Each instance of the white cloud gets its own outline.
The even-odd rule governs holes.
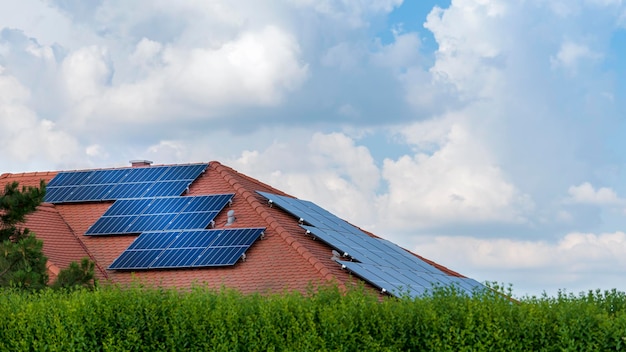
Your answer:
[[[108,85],[114,71],[107,57],[107,49],[95,46],[89,46],[74,51],[63,60],[62,67],[64,82],[70,98],[79,104],[87,98],[97,98],[101,96]]]
[[[430,13],[424,26],[432,31],[439,46],[436,62],[430,70],[436,81],[453,85],[464,99],[472,99],[476,97],[490,97],[497,93],[503,79],[499,67],[491,63],[502,59],[510,45],[510,37],[503,35],[501,28],[506,28],[508,17],[515,9],[512,3],[501,1],[474,1],[455,2],[447,9],[436,8]]]
[[[294,5],[311,7],[317,12],[334,19],[338,22],[344,22],[354,27],[360,27],[366,25],[366,19],[373,14],[390,12],[396,7],[402,4],[402,0],[377,0],[373,1],[353,0],[334,1],[330,0],[290,0]]]
[[[345,218],[363,226],[371,226],[377,223],[377,228],[387,231],[437,227],[449,223],[524,223],[526,213],[532,206],[530,199],[505,180],[503,172],[490,159],[489,154],[480,143],[471,139],[461,124],[453,124],[447,131],[447,141],[432,155],[419,153],[412,157],[404,156],[396,160],[387,159],[381,168],[377,167],[368,148],[357,145],[353,139],[341,133],[313,134],[305,147],[302,143],[276,142],[266,149],[245,152],[232,164],[243,172],[251,171],[263,180],[296,196],[323,204]],[[387,183],[387,187],[381,189],[381,179]]]
[[[545,289],[554,293],[555,289],[564,288],[574,292],[598,288],[597,286],[589,286],[590,281],[597,285],[597,276],[601,273],[605,278],[602,284],[604,288],[619,287],[619,282],[613,281],[623,274],[622,269],[626,264],[626,234],[620,231],[596,234],[576,232],[568,233],[554,242],[519,240],[503,238],[485,239],[470,237],[456,237],[440,236],[423,238],[414,250],[428,258],[444,263],[452,269],[458,269],[471,267],[482,280],[497,281],[514,284],[514,292],[521,294],[529,292],[536,294]],[[484,277],[488,271],[491,277]]]
[[[623,204],[626,202],[619,197],[612,188],[602,187],[596,190],[589,182],[585,182],[577,186],[571,186],[568,190],[569,197],[566,202],[582,204],[605,205],[616,205]]]
[[[240,171],[254,173],[255,177],[299,198],[311,200],[346,219],[362,226],[371,225],[375,219],[375,193],[380,183],[380,173],[366,147],[356,145],[352,139],[341,133],[333,133],[327,134],[315,133],[312,135],[295,137],[308,139],[308,143],[299,143],[289,140],[274,143],[264,151],[244,151],[238,159],[228,163]]]
[[[52,165],[72,165],[72,161],[80,154],[77,142],[73,136],[57,128],[54,122],[46,119],[40,119],[34,111],[30,108],[29,103],[31,96],[29,89],[25,87],[14,77],[0,69],[0,148],[3,152],[3,157],[0,163],[0,168],[6,171],[18,171],[14,165],[32,165],[32,167],[52,167]]]
[[[570,41],[566,41],[562,43],[556,56],[551,57],[550,61],[553,68],[563,67],[565,69],[575,73],[580,64],[585,61],[596,61],[601,59],[602,55],[593,51],[586,45]]]
[[[384,163],[383,176],[389,185],[389,193],[381,197],[384,212],[391,227],[429,227],[449,223],[513,222],[518,223],[526,221],[525,214],[532,206],[531,200],[506,179],[505,173],[498,167],[489,151],[470,131],[459,118],[455,119],[441,119],[438,125],[434,120],[415,124],[405,129],[404,133],[408,141],[420,146],[432,143],[433,153],[419,152],[413,156],[404,156],[395,161],[387,159]]]
[[[102,57],[89,56],[81,52],[71,54],[64,63],[67,78],[75,96],[82,98],[98,94],[96,98],[74,113],[80,120],[94,116],[98,118],[100,124],[91,126],[96,128],[109,126],[109,118],[116,118],[135,124],[141,121],[163,122],[177,116],[191,116],[195,119],[204,118],[235,107],[256,106],[275,106],[282,102],[286,93],[298,89],[308,76],[308,66],[300,62],[298,42],[288,33],[275,26],[268,26],[259,31],[242,33],[239,37],[216,48],[201,47],[190,49],[173,46],[163,46],[156,42],[144,39],[138,43],[132,57],[138,68],[144,72],[144,77],[138,80],[109,87],[103,79],[107,73]],[[127,117],[130,112],[132,118],[129,122]],[[80,78],[80,83],[72,83]]]
[[[394,41],[390,44],[381,47],[380,51],[373,54],[372,59],[377,65],[389,67],[397,71],[403,70],[409,67],[420,65],[420,59],[419,51],[421,44],[421,42],[417,33],[399,33],[394,31]]]

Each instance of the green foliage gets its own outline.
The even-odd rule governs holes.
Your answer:
[[[228,351],[617,351],[626,350],[626,295],[617,291],[593,292],[577,295],[561,293],[556,297],[534,297],[511,301],[497,291],[489,291],[470,297],[448,289],[438,289],[430,296],[419,299],[382,299],[361,288],[354,288],[343,294],[335,287],[322,288],[305,294],[287,292],[280,295],[244,295],[225,289],[218,292],[202,287],[183,292],[165,289],[149,289],[137,285],[123,289],[111,286],[99,287],[93,290],[46,290],[30,293],[9,289],[0,294],[0,350],[101,351],[151,351],[155,350]]]
[[[17,242],[6,240],[0,244],[0,287],[16,287],[24,289],[33,290],[40,289],[46,286],[48,279],[46,264],[47,260],[42,251],[43,242],[39,240],[32,234],[29,234]]]
[[[75,262],[71,262],[68,268],[61,270],[55,282],[52,287],[56,289],[73,289],[80,288],[93,289],[95,285],[94,274],[95,264],[88,258],[82,258],[80,265]]]
[[[42,180],[39,187],[24,187],[20,190],[17,182],[6,184],[4,191],[0,195],[0,287],[17,287],[31,290],[43,288],[47,284],[48,278],[46,266],[47,260],[42,251],[43,243],[39,240],[27,229],[19,226],[24,222],[26,215],[34,211],[44,198],[45,192],[45,184]]]
[[[0,243],[10,239],[14,241],[18,241],[24,237],[28,237],[29,233],[26,229],[20,229],[17,225],[24,222],[25,216],[33,212],[36,208],[44,199],[46,187],[44,181],[42,180],[39,187],[24,187],[20,190],[18,182],[7,183],[4,190],[0,195]]]

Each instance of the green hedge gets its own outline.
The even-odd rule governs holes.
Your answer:
[[[469,297],[456,294],[453,290],[439,290],[431,296],[416,300],[391,298],[382,300],[361,289],[354,289],[343,295],[335,288],[325,288],[309,294],[287,293],[279,295],[244,295],[228,290],[217,292],[204,288],[198,288],[185,292],[161,289],[101,287],[93,291],[60,292],[49,290],[29,294],[15,291],[0,291],[0,351],[180,351],[185,350],[214,351],[611,351],[626,350],[626,296],[619,291],[593,292],[577,295],[561,293],[556,297],[525,298],[518,302],[513,302],[494,292]]]

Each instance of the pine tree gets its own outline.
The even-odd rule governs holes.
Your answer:
[[[46,264],[47,260],[42,251],[43,243],[39,240],[26,228],[22,226],[27,215],[33,212],[42,201],[45,195],[45,184],[42,180],[39,187],[22,187],[20,190],[18,182],[8,183],[0,197],[0,287],[17,287],[25,289],[39,289],[46,286],[48,279]]]
[[[71,262],[68,268],[61,270],[55,282],[51,287],[58,289],[66,289],[83,288],[92,289],[96,286],[95,275],[94,276],[95,263],[86,258],[82,258],[80,265],[76,262]]]

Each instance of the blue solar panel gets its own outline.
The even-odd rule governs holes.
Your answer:
[[[49,187],[66,186],[80,185],[93,171],[75,171],[73,172],[61,172],[52,179],[48,185]]]
[[[66,186],[62,187],[47,187],[46,190],[46,197],[45,195],[46,202],[55,203],[60,202],[67,198],[68,194],[69,194],[78,186]]]
[[[223,266],[234,265],[239,259],[244,254],[248,247],[242,246],[236,247],[210,247],[205,250],[201,256],[201,257],[196,260],[193,265],[194,267]]]
[[[168,225],[166,229],[170,230],[177,229],[199,229],[206,228],[210,222],[212,220],[217,216],[218,212],[216,210],[211,212],[205,212],[183,213],[178,214]]]
[[[157,214],[155,215],[143,215],[139,216],[129,229],[129,233],[139,233],[149,231],[153,231],[164,230],[168,228],[168,224],[176,217],[176,214]]]
[[[138,183],[124,183],[115,185],[106,196],[106,199],[114,200],[118,199],[129,198],[136,198],[141,197],[152,184],[151,182],[142,182]]]
[[[273,202],[271,203],[277,206],[298,218],[302,218],[303,222],[318,228],[322,228],[353,233],[361,233],[361,231],[324,209],[311,202],[283,196],[280,196],[263,192],[256,192]]]
[[[191,182],[192,181],[186,180],[180,181],[158,181],[151,185],[141,197],[154,197],[177,196],[182,195],[188,188]]]
[[[206,168],[206,165],[200,164],[193,165],[185,165],[173,167],[169,168],[162,176],[159,180],[163,181],[172,180],[192,180],[196,179],[199,174]]]
[[[175,197],[147,199],[143,198],[137,199],[121,199],[117,201],[87,230],[86,235],[100,235],[133,234],[149,231],[185,229],[205,229],[210,223],[232,198],[233,194]]]
[[[169,249],[163,250],[153,263],[151,263],[150,268],[153,269],[188,267],[193,266],[193,263],[198,260],[205,248],[179,248],[175,249]]]
[[[189,203],[195,202],[199,201],[197,197],[166,197],[168,198],[145,199],[132,200],[138,203],[135,207],[140,214],[153,214],[174,213],[178,213],[182,211],[187,207]],[[143,201],[146,201],[147,199],[148,203],[144,205]]]
[[[150,199],[119,199],[105,212],[104,216],[129,215],[137,215],[143,213],[136,209],[145,209],[156,200]]]
[[[114,184],[118,183],[127,175],[128,171],[127,169],[116,169],[112,170],[96,170],[92,172],[85,178],[81,184],[82,185],[107,184]]]
[[[168,248],[176,239],[181,233],[177,231],[160,231],[158,232],[147,232],[136,238],[132,244],[128,248],[129,250],[152,249],[161,249]]]
[[[304,224],[300,226],[313,238],[321,240],[339,252],[342,258],[336,258],[336,261],[367,282],[394,295],[399,296],[407,294],[412,297],[423,294],[434,285],[448,286],[455,285],[461,290],[471,294],[474,287],[483,287],[474,280],[470,281],[450,276],[411,253],[392,243],[383,239],[372,237],[320,207],[311,202],[262,192],[257,192],[273,204],[300,219]]]
[[[122,268],[125,269],[146,269],[163,251],[161,248],[156,250],[152,250],[126,251],[121,254],[118,258],[113,261],[109,268],[112,269]]]
[[[158,180],[163,174],[166,171],[167,167],[163,166],[157,166],[155,167],[132,168],[126,169],[130,171],[129,172],[124,179],[124,183],[143,182],[153,182]]]
[[[129,168],[106,170],[63,172],[59,173],[48,183],[47,188],[46,202],[56,203],[98,201],[113,200],[125,198],[179,196],[185,192],[189,186],[205,169],[208,164],[194,164],[192,165],[164,166],[137,168]]]
[[[218,235],[222,233],[221,231],[213,231],[198,230],[194,231],[184,231],[179,233],[175,238],[168,248],[196,248],[200,247],[205,248],[209,246],[214,242]]]
[[[242,229],[228,229],[168,231],[148,232],[142,233],[111,265],[109,269],[129,270],[146,269],[158,269],[192,267],[225,266],[234,265],[254,242],[261,236],[264,228],[247,228]]]

